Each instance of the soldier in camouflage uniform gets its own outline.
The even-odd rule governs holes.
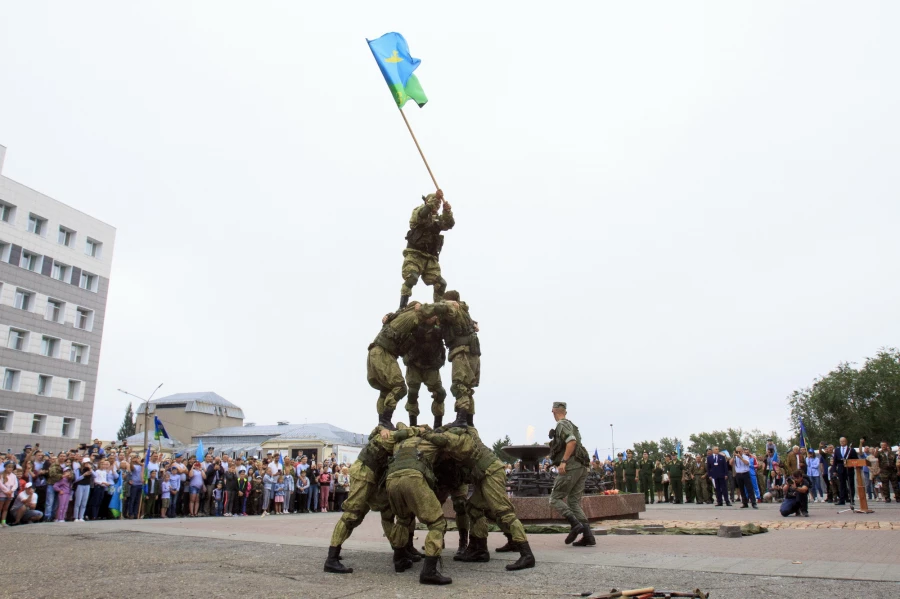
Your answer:
[[[704,456],[698,455],[695,462],[694,481],[694,487],[696,503],[701,504],[705,503],[709,504],[713,503],[710,496],[707,472],[707,464]]]
[[[877,457],[880,470],[879,477],[882,483],[882,492],[886,503],[891,502],[891,491],[893,488],[894,500],[900,502],[900,485],[898,485],[898,459],[891,450],[888,442],[882,441],[881,446],[876,455]]]
[[[264,484],[262,479],[258,473],[251,483],[250,510],[250,515],[259,515],[261,512],[261,501],[264,488]]]
[[[386,497],[378,497],[384,490],[380,484],[387,470],[388,460],[396,444],[417,434],[417,429],[406,428],[401,424],[401,429],[382,436],[381,432],[387,430],[379,425],[371,433],[367,444],[362,450],[350,469],[350,489],[347,499],[343,502],[341,518],[334,527],[324,571],[334,573],[352,573],[353,569],[342,566],[340,554],[342,545],[372,508],[381,508],[382,528],[388,538],[393,528],[393,514],[385,504]],[[418,555],[416,551],[410,552],[412,538],[405,548],[408,554]]]
[[[551,460],[559,469],[550,497],[550,505],[571,524],[571,528],[564,543],[578,546],[592,546],[596,544],[589,522],[582,509],[581,505],[589,461],[589,455],[582,444],[578,428],[566,418],[567,412],[565,402],[554,402],[552,412],[557,422],[555,428],[550,431],[550,446]],[[578,535],[583,535],[581,540],[575,541]]]
[[[468,514],[468,497],[470,474],[467,469],[451,459],[439,459],[435,462],[434,471],[436,482],[436,488],[435,493],[441,506],[450,498],[454,509],[459,540],[458,549],[454,559],[464,553],[468,545],[470,522]]]
[[[694,492],[694,477],[696,469],[696,462],[690,452],[686,452],[683,461],[683,484],[686,496],[686,503],[692,503],[695,501]]]
[[[627,456],[624,465],[624,480],[627,493],[637,493],[638,471],[639,466],[637,461],[635,458],[633,450],[630,449],[625,452]]]
[[[624,461],[623,454],[619,453],[614,464],[615,488],[620,492],[625,492],[625,484]]]
[[[441,314],[442,329],[446,345],[449,352],[448,358],[452,365],[452,377],[451,392],[455,399],[456,421],[448,426],[474,426],[474,390],[480,383],[480,343],[478,337],[478,323],[471,318],[467,304],[461,301],[458,291],[452,290],[445,293],[445,301],[434,306],[449,305],[448,309]]]
[[[670,454],[671,461],[667,466],[667,473],[669,474],[670,484],[672,490],[672,494],[674,498],[674,503],[682,505],[684,496],[683,489],[683,482],[684,469],[682,463],[675,454]]]
[[[469,474],[474,485],[474,491],[468,502],[471,533],[467,550],[463,555],[454,557],[454,560],[466,562],[486,562],[491,559],[487,548],[488,530],[488,518],[496,522],[501,531],[509,537],[520,553],[520,557],[516,562],[506,565],[506,569],[511,571],[534,567],[535,560],[522,524],[517,517],[507,494],[505,469],[503,464],[490,449],[482,443],[475,429],[453,428],[445,432],[423,432],[423,438],[438,447],[441,453],[459,463]]]
[[[654,503],[653,486],[653,462],[650,460],[649,453],[644,451],[639,466],[640,490],[644,493],[645,499],[645,505],[648,503]]]
[[[418,400],[420,387],[424,382],[433,399],[431,408],[435,428],[441,426],[444,413],[444,403],[447,393],[441,383],[440,370],[446,360],[446,354],[440,326],[424,324],[416,328],[413,334],[414,342],[411,348],[403,357],[403,361],[406,366],[406,382],[409,391],[407,398],[406,409],[409,414],[410,426],[416,426],[419,411]]]
[[[416,285],[420,277],[425,284],[433,286],[433,297],[435,302],[441,300],[447,284],[442,276],[438,257],[443,245],[443,236],[441,232],[451,229],[455,223],[450,204],[443,199],[443,192],[439,190],[434,194],[422,197],[424,204],[415,208],[412,213],[409,223],[410,228],[406,236],[408,246],[403,252],[402,277],[404,281],[401,287],[400,309],[405,308],[412,292],[412,287]],[[443,214],[437,214],[443,204]]]

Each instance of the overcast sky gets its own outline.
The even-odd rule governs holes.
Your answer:
[[[144,396],[162,381],[161,394],[212,390],[244,408],[248,422],[328,422],[355,432],[369,432],[376,421],[374,392],[365,379],[366,348],[399,298],[401,255],[410,212],[433,188],[364,40],[393,30],[403,34],[421,65],[416,72],[431,102],[406,110],[458,222],[447,235],[440,263],[450,288],[459,289],[481,327],[483,357],[476,420],[483,437],[525,442],[529,424],[542,442],[552,425],[551,401],[564,400],[589,449],[609,453],[611,422],[617,444],[737,426],[790,432],[786,396],[844,360],[857,361],[898,340],[900,139],[898,3],[621,3],[455,2],[440,10],[417,3],[184,2],[7,2],[0,6],[0,143],[8,147],[4,174],[118,228],[93,425],[99,437],[113,438],[128,402],[119,387]],[[420,283],[413,298],[428,301],[432,290]]]

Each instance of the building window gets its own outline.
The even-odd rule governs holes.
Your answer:
[[[81,364],[87,363],[87,347],[83,345],[73,343],[71,347],[70,356],[70,361]]]
[[[27,231],[42,236],[44,235],[46,229],[46,225],[47,221],[43,218],[32,213],[29,216],[28,226]]]
[[[9,391],[18,391],[19,386],[20,372],[19,370],[6,369],[3,381],[3,389]]]
[[[64,282],[68,283],[70,274],[70,267],[67,265],[58,262],[54,262],[52,272],[52,278]]]
[[[97,275],[82,271],[79,287],[87,290],[96,292],[97,280],[98,279]]]
[[[4,410],[0,410],[0,432],[11,432],[14,413],[10,411]]]
[[[64,245],[68,247],[73,247],[75,243],[76,232],[65,227],[61,226],[59,228],[58,243]]]
[[[83,308],[77,308],[76,313],[75,327],[79,329],[92,330],[93,317],[94,311]]]
[[[8,223],[12,223],[14,220],[15,210],[16,206],[4,202],[0,202],[0,221]]]
[[[38,387],[37,394],[43,396],[51,396],[52,381],[52,377],[47,375],[38,375]]]
[[[81,401],[80,400],[81,381],[73,380],[68,380],[67,400]]]
[[[20,351],[24,351],[27,346],[27,332],[22,330],[12,329],[9,330],[8,343],[8,348]]]
[[[47,416],[39,414],[34,414],[33,419],[31,433],[38,435],[43,435],[45,431],[46,422]]]
[[[24,268],[33,272],[37,272],[40,271],[41,263],[41,256],[28,251],[23,251],[20,260],[20,267]]]
[[[8,243],[0,241],[0,261],[9,262],[11,247]]]
[[[32,307],[34,298],[34,294],[29,291],[17,288],[15,298],[15,307],[22,310],[30,311]]]
[[[75,437],[75,418],[63,417],[62,429],[61,433],[62,437]]]
[[[46,319],[58,323],[64,323],[65,315],[65,302],[53,299],[48,299],[46,315]]]
[[[101,257],[102,243],[87,237],[85,253],[92,257],[99,258]]]
[[[41,354],[47,357],[58,357],[58,353],[60,344],[60,340],[52,337],[43,336],[41,346]]]

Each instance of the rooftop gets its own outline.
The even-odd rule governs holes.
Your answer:
[[[241,408],[213,392],[194,392],[190,393],[179,393],[149,401],[154,406],[169,406],[173,408],[182,404],[185,412],[199,412],[236,418],[243,419],[244,415]],[[144,414],[144,403],[138,405],[137,414]]]
[[[307,424],[293,424],[225,427],[212,430],[202,434],[193,436],[193,440],[213,438],[232,437],[255,437],[266,436],[283,440],[308,439],[316,439],[333,443],[353,445],[364,445],[368,439],[368,434],[354,433],[327,423],[309,423]]]

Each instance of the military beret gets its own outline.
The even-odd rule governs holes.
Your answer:
[[[553,408],[556,409],[561,409],[566,410],[567,406],[566,402],[553,402]]]

